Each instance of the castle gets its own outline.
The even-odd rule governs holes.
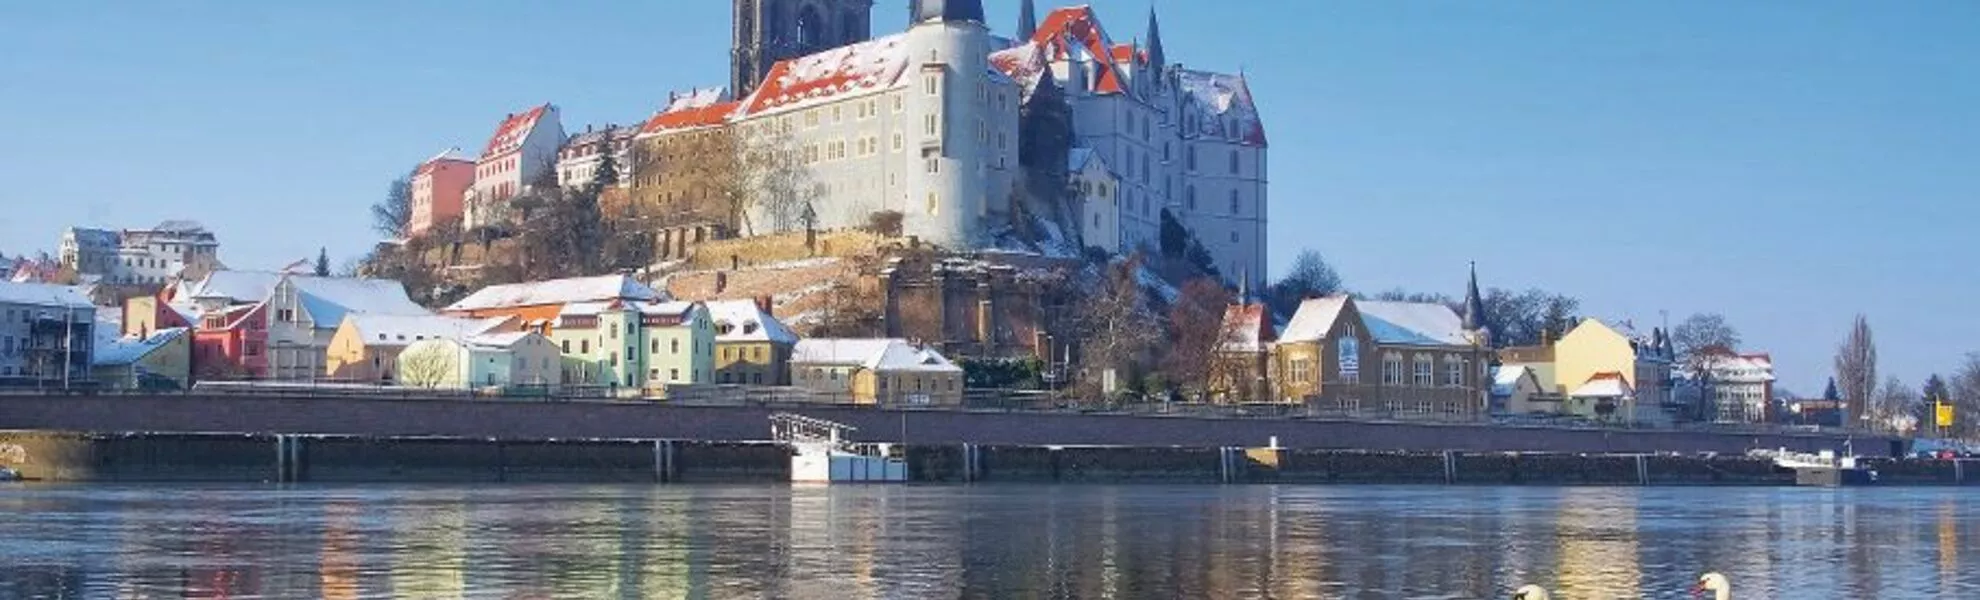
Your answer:
[[[592,173],[604,152],[615,153],[626,191],[626,212],[663,216],[660,225],[677,228],[697,219],[737,235],[852,228],[890,220],[901,234],[941,248],[967,251],[1001,246],[1015,232],[1070,249],[1097,248],[1114,254],[1161,248],[1165,218],[1192,234],[1213,267],[1228,279],[1267,273],[1267,140],[1245,76],[1188,68],[1168,57],[1154,12],[1134,43],[1117,43],[1090,6],[1058,8],[1038,19],[1032,0],[1023,0],[1014,37],[1000,37],[985,22],[982,0],[915,0],[905,31],[871,38],[871,0],[735,0],[729,88],[701,89],[671,96],[663,109],[633,130],[566,138],[555,106],[545,104],[505,118],[477,162],[463,213],[468,229],[506,219],[502,206],[544,173]]]

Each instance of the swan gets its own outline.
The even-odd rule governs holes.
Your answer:
[[[1539,586],[1529,584],[1518,588],[1512,595],[1512,600],[1551,600],[1550,594],[1543,588]]]
[[[1708,572],[1700,577],[1693,590],[1694,596],[1701,596],[1708,592],[1712,593],[1714,600],[1730,600],[1730,585],[1729,580],[1726,576],[1716,572]]]

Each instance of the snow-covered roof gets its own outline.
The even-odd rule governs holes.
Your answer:
[[[217,270],[208,274],[206,278],[189,285],[182,285],[180,297],[196,299],[223,299],[233,303],[257,302],[270,296],[284,275],[280,273],[256,271]]]
[[[199,233],[208,231],[203,224],[192,220],[167,220],[161,222],[152,229],[152,231],[161,232],[184,233]]]
[[[1081,147],[1071,148],[1068,154],[1068,173],[1077,173],[1086,169],[1088,163],[1099,162],[1105,170],[1105,159],[1098,153],[1089,148]]]
[[[474,159],[465,155],[459,148],[450,148],[420,163],[415,174],[430,174],[440,163],[474,163]]]
[[[1029,98],[1039,82],[1050,76],[1050,65],[1044,45],[1027,41],[1021,44],[991,53],[989,57],[989,64],[992,70],[1007,77],[1018,84],[1021,89],[1022,100]]]
[[[560,326],[564,317],[595,317],[610,311],[635,312],[645,316],[658,316],[674,318],[683,321],[693,318],[693,312],[700,304],[688,301],[674,301],[650,302],[616,300],[608,301],[576,302],[563,305],[558,315]]]
[[[1498,396],[1510,396],[1516,392],[1521,379],[1528,377],[1536,377],[1531,368],[1523,365],[1504,365],[1492,368],[1492,375],[1491,394]]]
[[[908,62],[904,34],[896,34],[778,62],[771,68],[762,85],[743,101],[742,113],[749,115],[794,110],[856,95],[879,92],[897,86]]]
[[[79,246],[115,246],[119,244],[121,236],[119,232],[112,230],[89,228],[71,227],[68,231],[70,236],[76,240]]]
[[[379,279],[319,277],[292,275],[290,279],[297,289],[300,307],[307,313],[318,329],[333,329],[339,326],[347,315],[354,314],[411,316],[430,315],[431,311],[413,302],[398,281]]]
[[[186,328],[169,328],[156,331],[147,337],[129,336],[121,337],[98,335],[92,351],[92,365],[99,366],[125,365],[134,363],[160,348],[189,332]]]
[[[1348,301],[1348,296],[1336,295],[1319,298],[1311,298],[1303,301],[1279,336],[1281,341],[1292,342],[1315,342],[1324,339],[1330,331]]]
[[[540,121],[551,109],[551,105],[547,104],[534,107],[522,113],[509,115],[500,123],[486,145],[481,157],[488,158],[513,151],[519,148]]]
[[[478,291],[444,309],[448,311],[463,311],[590,302],[607,302],[614,300],[660,301],[669,299],[666,295],[640,283],[628,275],[607,275],[491,286]]]
[[[463,344],[474,347],[501,349],[506,349],[529,337],[539,335],[533,332],[512,332],[488,333],[470,336],[463,340]]]
[[[1377,343],[1409,345],[1470,345],[1460,316],[1448,306],[1438,303],[1425,303],[1367,300],[1354,302],[1370,335]]]
[[[460,339],[484,333],[502,325],[507,318],[469,319],[436,315],[408,315],[354,314],[347,317],[346,323],[355,329],[359,340],[366,346],[402,346],[427,339]]]
[[[1126,91],[1125,80],[1112,58],[1116,45],[1107,34],[1090,6],[1081,5],[1056,9],[1047,14],[1034,33],[1032,42],[1044,45],[1047,53],[1053,60],[1092,61],[1096,72],[1088,82],[1092,92],[1100,94],[1114,94]]]
[[[1244,76],[1186,69],[1177,69],[1180,89],[1187,95],[1186,107],[1198,111],[1197,128],[1199,134],[1238,141],[1247,145],[1268,146],[1262,121]]]
[[[693,105],[670,108],[653,116],[642,125],[638,135],[643,136],[723,125],[742,103],[731,101],[703,105]]]
[[[807,339],[796,342],[789,363],[847,366],[856,366],[879,371],[916,371],[959,372],[960,368],[932,349],[920,348],[901,339]]]
[[[1574,390],[1569,396],[1587,398],[1621,398],[1633,396],[1633,389],[1620,373],[1613,372],[1595,373],[1587,382]]]
[[[0,303],[59,308],[93,308],[94,304],[90,300],[81,290],[74,286],[37,283],[0,282]]]
[[[610,140],[619,140],[631,138],[640,131],[640,126],[607,126],[609,127],[594,129],[576,135],[566,142],[566,147],[578,147],[597,144]]]
[[[1264,350],[1274,338],[1271,322],[1267,317],[1264,304],[1239,304],[1228,307],[1223,317],[1223,335],[1220,345],[1221,350],[1233,352],[1255,352]]]
[[[722,300],[706,302],[717,329],[717,342],[740,342],[763,341],[791,344],[798,342],[797,334],[773,315],[763,312],[756,302],[751,300]]]
[[[684,92],[669,92],[669,102],[662,112],[671,112],[694,109],[704,108],[733,101],[726,85],[709,88],[692,88]]]

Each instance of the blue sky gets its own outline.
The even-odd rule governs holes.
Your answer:
[[[1477,260],[1486,286],[1550,288],[1582,297],[1587,314],[1649,323],[1698,311],[1722,311],[1755,349],[1774,352],[1785,386],[1817,394],[1852,314],[1866,312],[1877,332],[1885,370],[1913,383],[1980,348],[1980,323],[1969,306],[1980,290],[1972,228],[1980,219],[1980,3],[1953,0],[1877,3],[1831,0],[1616,2],[1219,2],[1168,0],[1159,3],[1171,60],[1249,74],[1272,138],[1272,260],[1281,269],[1300,247],[1320,248],[1355,288],[1460,292],[1466,261]],[[503,114],[548,100],[561,105],[569,128],[643,118],[673,89],[726,83],[728,4],[717,0],[584,2],[143,2],[0,2],[0,228],[0,253],[52,248],[65,225],[142,226],[170,218],[198,218],[222,236],[224,260],[241,268],[274,268],[327,246],[336,258],[358,255],[371,242],[365,212],[393,177],[447,146],[478,146]],[[1149,0],[1095,0],[1112,36],[1122,41],[1141,35]],[[899,30],[905,1],[878,2],[875,32]],[[992,26],[1008,34],[1017,2],[991,0]]]

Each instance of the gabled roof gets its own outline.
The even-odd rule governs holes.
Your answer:
[[[671,108],[653,116],[642,125],[639,135],[649,135],[675,131],[694,129],[722,125],[741,106],[741,102],[727,101],[705,105]]]
[[[1596,398],[1621,398],[1633,396],[1633,389],[1621,374],[1616,372],[1603,372],[1592,375],[1589,380],[1570,393],[1569,397]]]
[[[318,329],[333,329],[341,325],[346,316],[353,314],[413,316],[432,314],[429,310],[413,302],[399,282],[391,280],[354,278],[320,277],[293,275],[288,278],[297,289],[300,308],[308,315]]]
[[[1262,121],[1246,80],[1242,75],[1234,75],[1187,69],[1177,69],[1179,86],[1187,97],[1186,106],[1198,111],[1197,132],[1204,135],[1239,141],[1244,144],[1263,147],[1268,145]]]
[[[660,301],[668,299],[666,295],[625,275],[606,275],[491,286],[478,291],[445,308],[446,311],[464,311],[564,304],[583,302],[608,302],[614,300]]]
[[[1233,352],[1255,352],[1264,350],[1275,337],[1264,304],[1239,304],[1227,307],[1222,323],[1223,338],[1219,346],[1221,350]]]
[[[461,340],[464,345],[475,348],[500,349],[507,349],[522,341],[531,337],[541,335],[534,332],[523,331],[519,332],[488,333],[469,336]]]
[[[778,62],[770,69],[763,82],[742,104],[740,114],[750,115],[791,110],[859,94],[879,92],[897,86],[908,62],[904,34],[897,34]]]
[[[366,346],[403,346],[427,339],[460,339],[488,332],[506,323],[507,318],[469,319],[435,315],[405,315],[351,314],[345,323],[354,328],[359,341]]]
[[[171,342],[182,337],[189,331],[185,328],[170,328],[156,331],[147,337],[130,336],[118,337],[99,337],[92,350],[92,366],[108,366],[132,364]]]
[[[795,344],[799,339],[796,333],[773,315],[762,311],[756,302],[751,300],[720,300],[706,303],[717,329],[717,342],[754,342],[758,341]]]
[[[685,301],[672,301],[650,302],[631,300],[608,300],[606,301],[574,302],[563,305],[558,314],[557,324],[562,326],[564,317],[595,317],[608,312],[637,313],[643,316],[667,317],[683,322],[690,319],[700,303]]]
[[[438,167],[444,164],[473,164],[475,160],[465,155],[457,148],[450,148],[420,163],[415,174],[429,174]]]
[[[1017,82],[1027,99],[1037,83],[1050,78],[1049,62],[1046,50],[1044,45],[1027,40],[1015,46],[991,53],[988,58],[991,68]]]
[[[1102,170],[1106,169],[1104,158],[1090,148],[1076,147],[1070,150],[1068,154],[1068,173],[1075,173],[1085,170],[1089,162],[1101,162]]]
[[[1538,389],[1538,377],[1530,367],[1523,365],[1504,365],[1493,368],[1492,375],[1491,394],[1497,396],[1509,396],[1515,393],[1522,379],[1531,379]]]
[[[1107,34],[1091,7],[1083,5],[1056,9],[1050,12],[1034,33],[1031,41],[1044,45],[1053,60],[1076,60],[1086,56],[1095,63],[1096,75],[1089,83],[1094,93],[1105,94],[1121,93],[1125,91],[1124,80],[1112,58],[1113,49],[1117,46]]]
[[[231,303],[241,303],[258,302],[270,296],[285,275],[279,273],[258,271],[216,270],[200,281],[181,285],[177,299],[194,299],[225,300]]]
[[[519,148],[552,106],[545,103],[518,114],[509,115],[500,123],[484,148],[481,158],[488,158],[513,151]]]
[[[1333,325],[1350,299],[1344,295],[1334,295],[1321,298],[1305,299],[1300,305],[1280,335],[1280,340],[1290,342],[1313,342],[1323,340],[1332,329]]]
[[[668,112],[704,108],[733,101],[726,86],[719,86],[711,88],[692,88],[684,92],[669,92],[669,102],[662,112]]]
[[[1437,303],[1428,303],[1363,300],[1355,303],[1372,338],[1382,344],[1415,345],[1469,345],[1460,317],[1448,306]]]
[[[932,349],[920,348],[901,339],[804,339],[794,346],[790,363],[795,364],[813,364],[860,367],[880,371],[936,371],[959,372],[960,368]]]

